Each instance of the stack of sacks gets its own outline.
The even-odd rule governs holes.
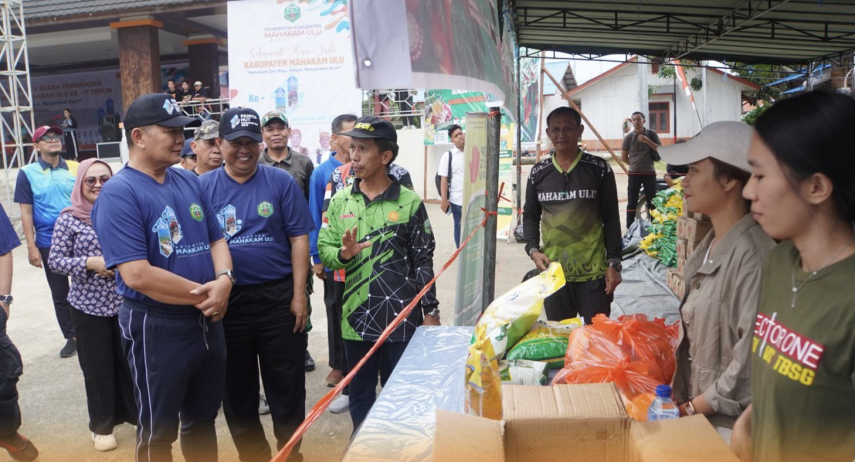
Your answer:
[[[658,193],[653,200],[656,209],[650,211],[652,223],[648,229],[649,233],[639,244],[639,248],[643,250],[649,255],[658,259],[667,266],[672,267],[677,266],[677,253],[676,249],[677,235],[677,220],[684,214],[683,199],[683,189],[680,180],[676,180],[674,187]]]

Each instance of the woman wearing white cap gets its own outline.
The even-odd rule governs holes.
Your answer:
[[[753,324],[759,297],[762,265],[774,242],[749,215],[750,203],[743,198],[743,189],[751,177],[747,151],[753,131],[751,127],[741,122],[718,122],[709,125],[695,138],[683,144],[660,148],[661,158],[671,164],[688,164],[688,173],[682,182],[689,211],[709,216],[714,228],[697,246],[692,255],[688,257],[683,270],[686,289],[680,308],[682,321],[681,338],[677,353],[677,369],[673,384],[675,400],[680,404],[680,415],[705,414],[728,442],[734,421],[751,402],[748,360]]]

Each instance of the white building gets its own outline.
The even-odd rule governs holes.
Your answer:
[[[684,68],[689,81],[696,77],[705,82],[702,88],[693,92],[697,110],[693,108],[689,98],[680,87],[679,81],[658,77],[659,66],[655,63],[638,63],[634,58],[568,91],[569,95],[612,149],[619,150],[624,136],[624,121],[635,111],[645,112],[647,119],[647,127],[657,132],[663,144],[668,145],[679,139],[691,138],[701,130],[701,119],[704,126],[712,122],[741,120],[743,111],[743,100],[758,90],[759,86],[751,82],[715,69]],[[583,143],[588,151],[601,151],[605,149],[596,136],[591,126],[586,126],[583,136]],[[544,118],[553,108],[569,105],[558,92],[544,95]],[[645,95],[638,92],[645,81],[648,90]],[[646,110],[641,110],[643,96],[648,99]]]

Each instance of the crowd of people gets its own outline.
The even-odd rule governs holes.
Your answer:
[[[287,116],[275,109],[261,116],[252,109],[231,108],[218,121],[206,120],[186,142],[182,131],[193,119],[182,114],[171,94],[148,94],[131,103],[124,118],[130,161],[116,174],[100,159],[78,163],[61,159],[60,127],[41,127],[33,133],[39,161],[21,169],[16,187],[30,264],[44,268],[65,344],[60,356],[78,355],[86,389],[90,431],[96,450],[115,449],[114,426],[127,422],[137,426],[136,458],[170,462],[172,445],[179,436],[186,461],[217,461],[215,421],[221,405],[241,461],[268,461],[272,454],[258,414],[270,411],[278,449],[290,439],[306,415],[306,371],[316,367],[307,349],[314,278],[322,282],[328,322],[329,386],[335,386],[367,353],[392,321],[432,281],[435,239],[427,211],[406,170],[394,163],[399,153],[395,126],[382,118],[342,114],[330,122],[330,157],[318,164],[288,145],[292,132]],[[775,103],[752,127],[740,122],[713,122],[687,143],[663,146],[636,112],[622,152],[635,173],[652,173],[654,156],[680,167],[688,210],[708,216],[713,228],[684,265],[687,289],[680,303],[681,333],[673,388],[682,415],[704,414],[743,460],[762,462],[817,460],[851,462],[855,457],[855,317],[853,293],[844,288],[855,271],[855,156],[849,155],[855,142],[855,100],[841,95],[814,92]],[[610,315],[614,292],[621,283],[621,227],[615,174],[606,160],[578,149],[584,128],[579,112],[561,106],[546,117],[546,133],[556,151],[532,168],[527,184],[523,217],[526,252],[539,271],[559,261],[566,277],[566,285],[544,303],[549,320]],[[20,357],[5,332],[11,304],[12,249],[21,244],[4,213],[0,218],[0,363],[0,445],[17,460],[34,460],[39,453],[21,433],[16,383],[23,370]],[[355,433],[375,401],[377,384],[385,385],[418,326],[440,325],[442,315],[432,286],[331,406],[331,413],[350,412]],[[459,246],[465,137],[459,125],[447,129],[454,147],[441,158],[438,173],[442,212],[453,214],[455,243]],[[649,186],[645,174],[630,182],[630,196]],[[298,445],[289,460],[303,460]]]

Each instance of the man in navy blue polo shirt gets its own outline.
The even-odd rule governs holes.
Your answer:
[[[196,175],[183,169],[168,168],[178,162],[184,141],[183,127],[194,119],[183,116],[176,102],[167,94],[149,94],[140,97],[129,106],[124,122],[129,150],[129,163],[105,185],[93,209],[92,219],[108,268],[117,268],[117,292],[125,298],[119,313],[123,347],[131,368],[139,414],[137,433],[136,461],[172,461],[171,448],[180,428],[182,453],[188,462],[216,462],[218,453],[215,421],[224,391],[226,351],[222,323],[234,279],[230,254],[214,210],[209,205]]]
[[[4,210],[0,205],[0,346],[0,379],[0,448],[5,449],[15,461],[32,461],[38,457],[38,450],[29,440],[17,431],[21,424],[21,414],[18,402],[17,382],[23,371],[23,366],[20,354],[6,333],[6,327],[13,299],[11,294],[13,265],[13,257],[12,250],[20,245],[20,241]]]
[[[228,352],[224,413],[242,462],[267,462],[272,456],[258,413],[259,365],[279,450],[288,441],[305,417],[305,382],[304,361],[307,344],[306,326],[308,314],[306,288],[309,271],[309,233],[315,228],[301,188],[291,175],[281,169],[258,164],[262,134],[259,115],[251,109],[233,108],[224,113],[220,120],[218,144],[225,158],[225,167],[199,177],[208,201],[216,215],[231,250],[237,282],[229,301],[229,316],[223,321]],[[289,460],[303,460],[298,446]]]
[[[78,163],[74,161],[67,161],[61,158],[63,130],[58,127],[43,126],[36,129],[33,134],[34,149],[39,155],[38,161],[23,167],[18,173],[14,201],[20,204],[22,219],[22,225],[28,250],[29,263],[33,266],[44,269],[51,293],[56,316],[62,333],[66,340],[66,344],[59,353],[62,358],[72,357],[77,349],[71,315],[71,306],[67,299],[69,290],[69,281],[67,276],[52,272],[47,263],[54,226],[62,210],[71,205],[71,194],[76,178]]]

